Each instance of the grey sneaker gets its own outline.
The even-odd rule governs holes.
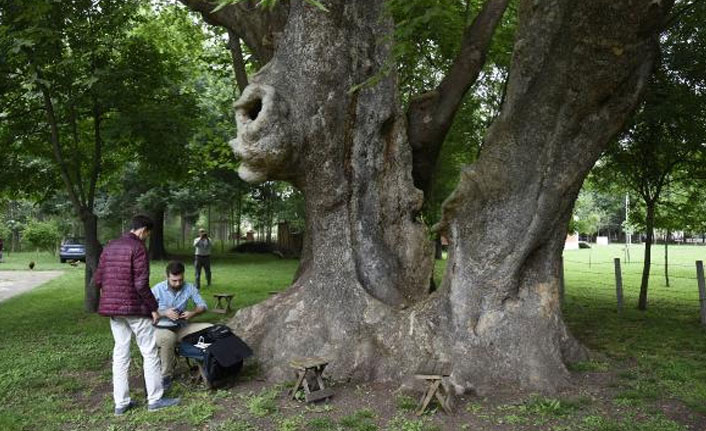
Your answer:
[[[115,408],[114,412],[115,416],[120,416],[124,414],[129,410],[137,406],[137,405],[134,401],[130,401],[129,404],[123,407],[119,408]]]
[[[156,411],[176,405],[180,403],[180,398],[167,398],[163,397],[153,403],[148,404],[148,411]]]

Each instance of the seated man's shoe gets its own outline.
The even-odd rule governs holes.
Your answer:
[[[164,376],[163,375],[162,380],[163,391],[166,392],[171,388],[172,384],[172,380],[171,376]]]
[[[148,404],[148,411],[157,411],[169,407],[174,406],[180,403],[180,398],[167,398],[163,397],[153,403]]]
[[[134,401],[130,401],[128,405],[119,408],[115,408],[114,412],[115,416],[120,416],[124,414],[129,410],[137,406],[137,405]]]

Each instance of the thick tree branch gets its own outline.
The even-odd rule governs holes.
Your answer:
[[[62,178],[66,186],[69,197],[74,205],[77,212],[80,213],[84,206],[77,195],[67,169],[67,165],[62,153],[59,134],[58,125],[48,88],[43,83],[37,83],[42,94],[48,123],[50,127],[50,140],[55,158]],[[39,71],[35,68],[37,76],[41,78]]]
[[[263,64],[269,61],[273,56],[277,41],[287,20],[289,5],[289,1],[280,1],[272,9],[257,7],[255,1],[249,0],[225,7],[214,13],[212,12],[217,6],[217,2],[202,0],[178,0],[195,12],[199,12],[207,23],[225,28],[234,32],[249,46],[257,60]]]
[[[79,147],[79,138],[77,125],[75,105],[72,102],[70,110],[70,119],[73,138],[73,149],[76,160],[74,166],[77,186],[81,201],[86,201],[86,197],[83,185],[83,181],[81,171],[82,159]]]
[[[241,94],[245,89],[248,84],[248,79],[246,69],[240,42],[240,38],[233,30],[228,30],[229,41],[228,42],[228,46],[231,53],[233,66],[237,84]]]
[[[468,90],[476,80],[484,64],[494,32],[510,0],[487,0],[480,12],[464,33],[461,49],[448,73],[437,88],[414,98],[411,102],[408,111],[408,136],[413,152],[413,175],[415,186],[428,194],[433,183],[433,172],[444,140],[452,124],[455,114]]]
[[[98,105],[98,103],[94,96],[93,120],[94,130],[94,144],[93,163],[89,187],[89,192],[87,202],[87,208],[92,210],[95,199],[95,192],[102,165],[102,138],[100,130],[102,119],[102,114]]]

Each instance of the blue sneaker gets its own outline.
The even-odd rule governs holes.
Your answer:
[[[137,405],[138,404],[131,400],[128,405],[119,408],[115,408],[114,412],[115,416],[120,416],[124,414],[129,410],[137,406]]]
[[[156,411],[176,405],[180,403],[180,398],[167,398],[163,397],[153,403],[148,404],[148,411]]]

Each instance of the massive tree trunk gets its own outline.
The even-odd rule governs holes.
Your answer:
[[[561,385],[568,374],[563,362],[583,357],[582,350],[568,333],[562,319],[559,300],[560,260],[573,203],[586,175],[610,140],[617,134],[636,105],[650,75],[657,49],[654,32],[662,14],[658,2],[636,1],[615,2],[609,0],[585,2],[521,2],[519,26],[505,104],[500,115],[488,131],[481,155],[475,165],[464,170],[458,188],[445,204],[443,225],[453,238],[443,290],[448,290],[453,334],[452,358],[455,363],[471,358],[462,368],[454,368],[454,380],[488,386],[497,381],[515,381],[524,387],[549,388]]]
[[[234,151],[243,158],[239,175],[250,182],[271,179],[289,180],[304,192],[307,215],[307,236],[297,280],[288,291],[254,307],[243,310],[230,322],[256,349],[270,376],[288,377],[287,362],[292,355],[331,355],[334,359],[330,368],[336,375],[369,379],[398,358],[387,351],[383,324],[394,324],[399,311],[427,295],[432,254],[423,225],[415,220],[422,203],[422,194],[411,185],[411,152],[405,138],[405,118],[397,99],[395,75],[383,76],[377,86],[353,89],[381,71],[391,52],[386,38],[392,23],[382,15],[383,2],[368,0],[328,4],[328,14],[300,1],[291,2],[288,22],[272,61],[256,74],[236,105],[238,133]]]
[[[289,180],[304,192],[307,211],[307,231],[317,250],[301,264],[310,275],[299,279],[322,278],[322,274],[340,274],[340,287],[329,286],[327,290],[349,292],[360,289],[387,304],[401,306],[425,295],[426,285],[424,279],[431,266],[423,226],[414,220],[421,204],[421,194],[411,185],[409,149],[404,139],[405,122],[396,97],[396,84],[394,76],[383,77],[377,86],[351,91],[354,87],[380,72],[389,54],[389,46],[381,39],[390,31],[391,23],[382,17],[382,5],[377,1],[365,1],[354,4],[332,4],[328,14],[300,1],[291,3],[288,24],[272,61],[254,77],[236,106],[239,133],[235,150],[243,159],[239,172],[242,178],[252,181],[261,181],[267,178]]]
[[[395,74],[378,75],[391,56],[388,37],[392,27],[379,0],[362,0],[354,2],[326,2],[327,13],[298,0],[289,3],[288,19],[271,61],[254,77],[235,106],[239,132],[233,148],[242,159],[239,175],[248,181],[289,180],[302,190],[306,198],[307,227],[303,258],[295,282],[286,292],[238,312],[230,324],[252,345],[270,378],[289,378],[288,360],[295,355],[331,357],[330,371],[336,378],[377,379],[407,376],[420,362],[432,358],[453,362],[452,382],[458,390],[485,392],[502,382],[540,390],[554,390],[567,382],[564,361],[584,358],[584,351],[569,334],[563,322],[558,297],[560,257],[571,208],[585,175],[634,107],[650,73],[656,50],[654,32],[663,12],[660,2],[637,1],[547,2],[521,1],[519,28],[506,101],[501,114],[490,129],[478,163],[464,171],[458,189],[447,202],[441,229],[451,234],[450,256],[443,288],[428,295],[433,255],[427,233],[415,217],[422,204],[422,193],[413,187],[405,118],[398,101]],[[375,76],[370,86],[357,86]]]

